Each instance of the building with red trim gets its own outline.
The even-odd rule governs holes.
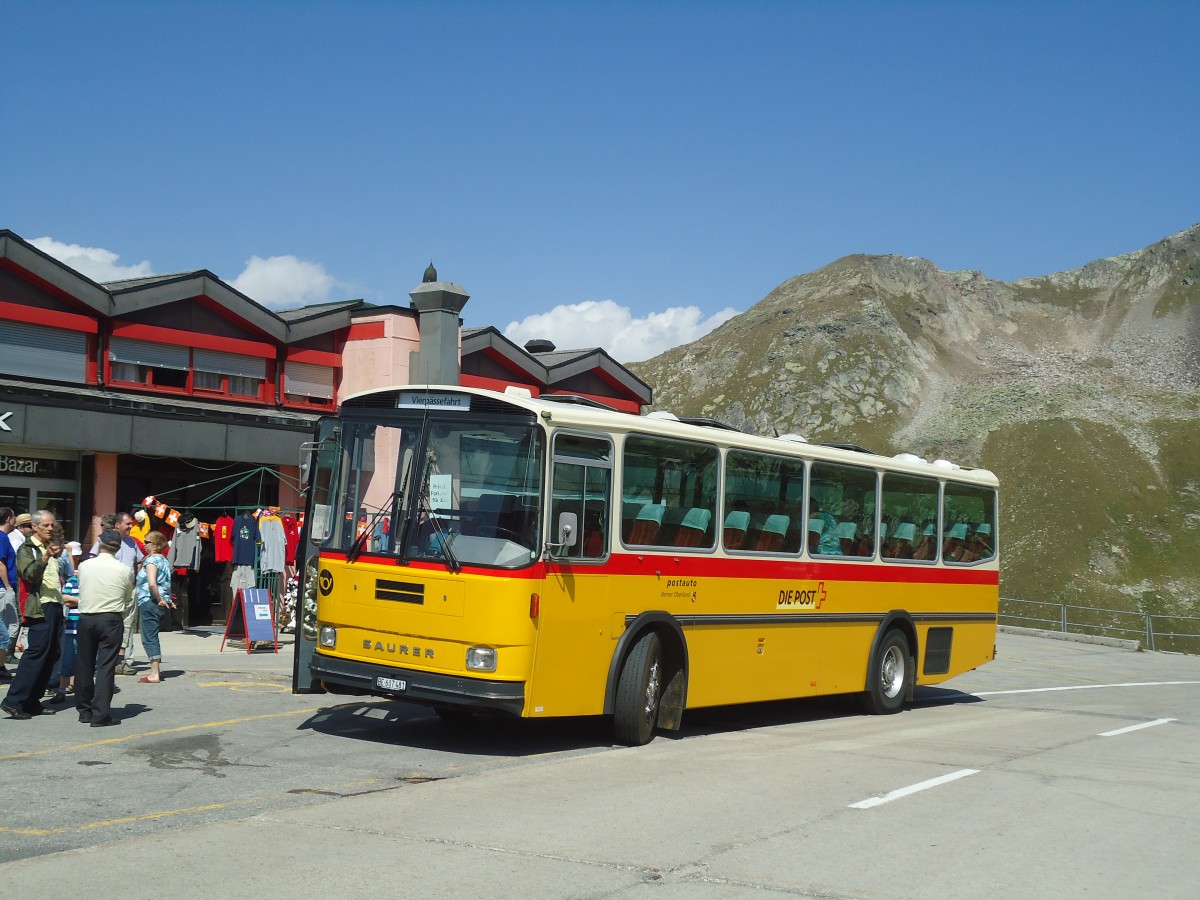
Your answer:
[[[373,305],[357,300],[279,311],[267,309],[206,270],[99,284],[43,252],[10,230],[0,230],[0,505],[22,511],[53,506],[70,539],[90,541],[100,514],[135,507],[147,494],[166,498],[177,508],[204,507],[214,485],[245,473],[245,482],[223,493],[216,505],[301,507],[295,488],[302,445],[310,439],[317,417],[336,411],[338,398],[369,389],[432,379],[431,372],[472,387],[527,387],[535,397],[545,393],[575,393],[633,413],[651,401],[651,389],[601,349],[560,352],[542,342],[521,349],[491,327],[463,331],[458,313],[468,298],[459,286],[439,281],[430,267],[409,308]]]

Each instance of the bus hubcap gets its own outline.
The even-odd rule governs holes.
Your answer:
[[[659,660],[655,659],[651,664],[647,680],[645,695],[645,715],[647,721],[651,721],[656,711],[659,692],[660,667]]]
[[[885,655],[881,669],[881,676],[883,691],[887,697],[894,698],[902,690],[904,678],[904,662],[898,648],[892,646]]]

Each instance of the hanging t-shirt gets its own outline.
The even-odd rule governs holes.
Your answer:
[[[258,523],[261,541],[263,546],[259,569],[263,572],[283,572],[285,564],[285,550],[286,538],[282,521],[278,516],[268,515],[262,517]]]
[[[285,562],[289,565],[294,565],[296,558],[296,551],[299,539],[300,530],[298,521],[292,515],[285,515],[282,519],[285,536]]]
[[[223,515],[216,520],[213,526],[213,531],[215,562],[231,562],[233,547],[233,527],[234,521],[229,515]]]
[[[242,514],[235,519],[233,524],[232,547],[232,561],[235,566],[253,566],[255,561],[256,545],[259,539],[259,532],[258,525],[253,516]]]

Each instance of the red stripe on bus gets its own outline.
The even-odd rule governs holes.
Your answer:
[[[525,569],[510,570],[464,565],[461,574],[516,579],[542,580],[550,572],[568,568],[580,574],[602,574],[618,576],[668,577],[697,577],[895,583],[952,584],[998,586],[1000,573],[995,569],[944,567],[930,565],[888,564],[873,561],[855,562],[820,562],[759,557],[751,558],[706,557],[668,553],[614,554],[601,564],[567,564],[539,562]],[[363,553],[354,561],[398,568],[403,566],[396,557]],[[402,567],[421,571],[446,572],[445,562],[412,559]],[[346,561],[346,552],[323,551],[320,558],[333,561]]]

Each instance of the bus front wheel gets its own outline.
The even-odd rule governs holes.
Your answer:
[[[862,697],[864,710],[873,714],[890,714],[900,710],[910,689],[914,669],[907,637],[899,630],[888,631],[878,646],[875,657],[869,670],[867,688]]]
[[[639,638],[625,662],[619,679],[615,701],[614,722],[615,737],[618,742],[630,746],[642,746],[651,740],[657,725],[662,689],[662,681],[664,668],[661,642],[656,632],[650,631]]]

